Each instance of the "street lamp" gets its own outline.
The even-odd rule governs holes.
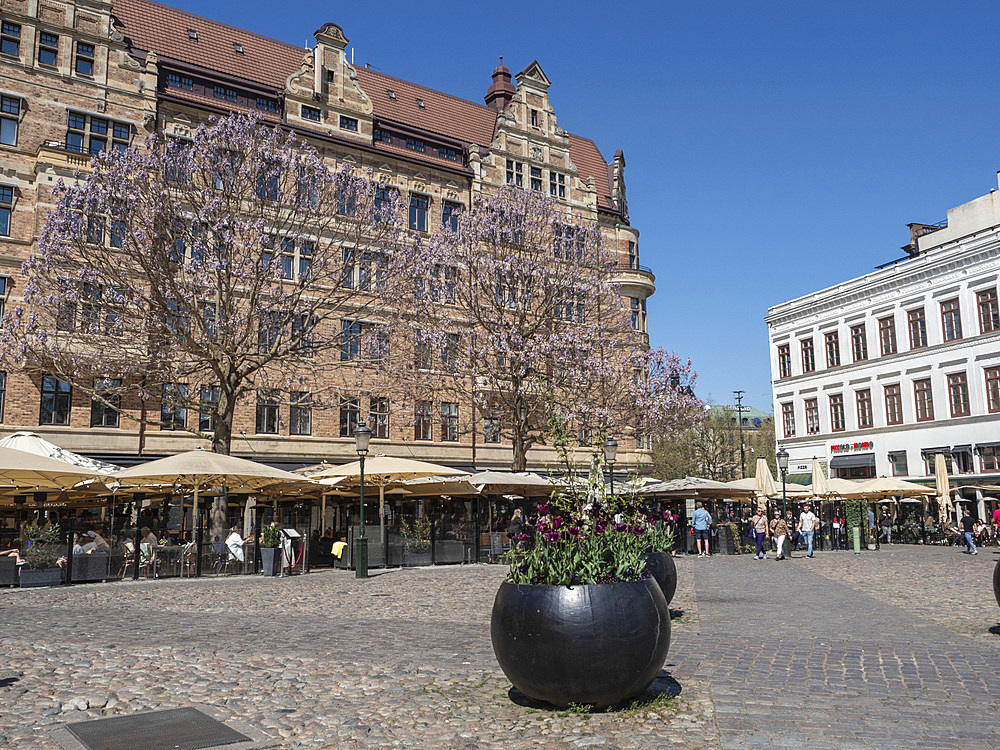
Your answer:
[[[360,511],[359,518],[360,532],[355,541],[355,553],[354,558],[356,574],[356,578],[368,578],[368,541],[365,535],[365,525],[364,514],[365,510],[364,489],[364,463],[369,447],[372,431],[361,418],[353,432],[360,463]]]
[[[776,457],[776,462],[781,474],[782,482],[782,519],[786,518],[786,482],[789,454],[783,447],[779,447]],[[781,551],[782,556],[789,557],[790,547],[789,538],[791,529],[786,536],[785,546]]]
[[[610,495],[614,497],[614,484],[613,469],[617,454],[618,444],[616,440],[609,436],[605,441],[603,446],[605,461],[609,465],[610,485]]]

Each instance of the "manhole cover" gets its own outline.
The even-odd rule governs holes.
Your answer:
[[[69,724],[65,727],[87,750],[116,750],[120,748],[132,748],[136,750],[191,750],[253,741],[252,739],[194,708],[180,708]]]

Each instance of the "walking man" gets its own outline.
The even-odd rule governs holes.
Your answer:
[[[967,552],[973,555],[977,554],[977,550],[974,541],[975,520],[970,516],[970,512],[966,507],[961,520],[961,526],[967,546]]]
[[[696,504],[696,509],[693,514],[692,518],[698,553],[699,557],[709,557],[709,529],[712,523],[712,517],[699,500]]]
[[[818,520],[815,514],[811,510],[811,506],[807,502],[804,506],[803,512],[800,515],[798,523],[798,529],[805,539],[807,547],[807,558],[813,558],[813,543],[816,526]]]
[[[754,560],[767,559],[765,544],[769,541],[770,534],[766,516],[763,510],[757,508],[750,523],[753,536],[756,543],[756,552]]]

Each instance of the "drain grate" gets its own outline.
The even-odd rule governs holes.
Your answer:
[[[66,725],[66,729],[88,750],[116,750],[120,748],[130,748],[136,750],[190,750],[252,742],[251,738],[193,708],[179,708],[82,722]]]

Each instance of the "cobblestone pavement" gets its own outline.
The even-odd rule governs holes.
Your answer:
[[[857,558],[844,552],[779,563],[742,557],[680,560],[670,655],[656,687],[662,699],[632,710],[583,715],[522,705],[509,696],[509,686],[493,658],[489,637],[490,606],[505,569],[495,565],[394,570],[362,582],[343,570],[287,579],[242,578],[127,582],[44,590],[0,590],[0,747],[51,748],[50,728],[65,722],[189,705],[211,705],[280,739],[284,747],[389,748],[757,748],[1000,748],[996,717],[1000,696],[1000,613],[990,591],[993,553],[971,558],[948,549],[899,547]],[[950,601],[951,617],[934,607]]]
[[[288,579],[239,578],[80,585],[47,590],[0,590],[0,748],[55,748],[48,729],[65,722],[188,705],[212,705],[284,741],[285,747],[388,748],[583,748],[645,748],[718,746],[707,687],[692,690],[670,676],[675,667],[671,658],[654,687],[667,698],[635,710],[584,715],[519,705],[508,694],[510,687],[493,658],[489,634],[490,608],[505,569],[498,565],[394,570],[360,582],[346,571],[326,571]],[[683,576],[674,605],[685,610],[672,628],[678,650],[696,622],[691,576]]]

